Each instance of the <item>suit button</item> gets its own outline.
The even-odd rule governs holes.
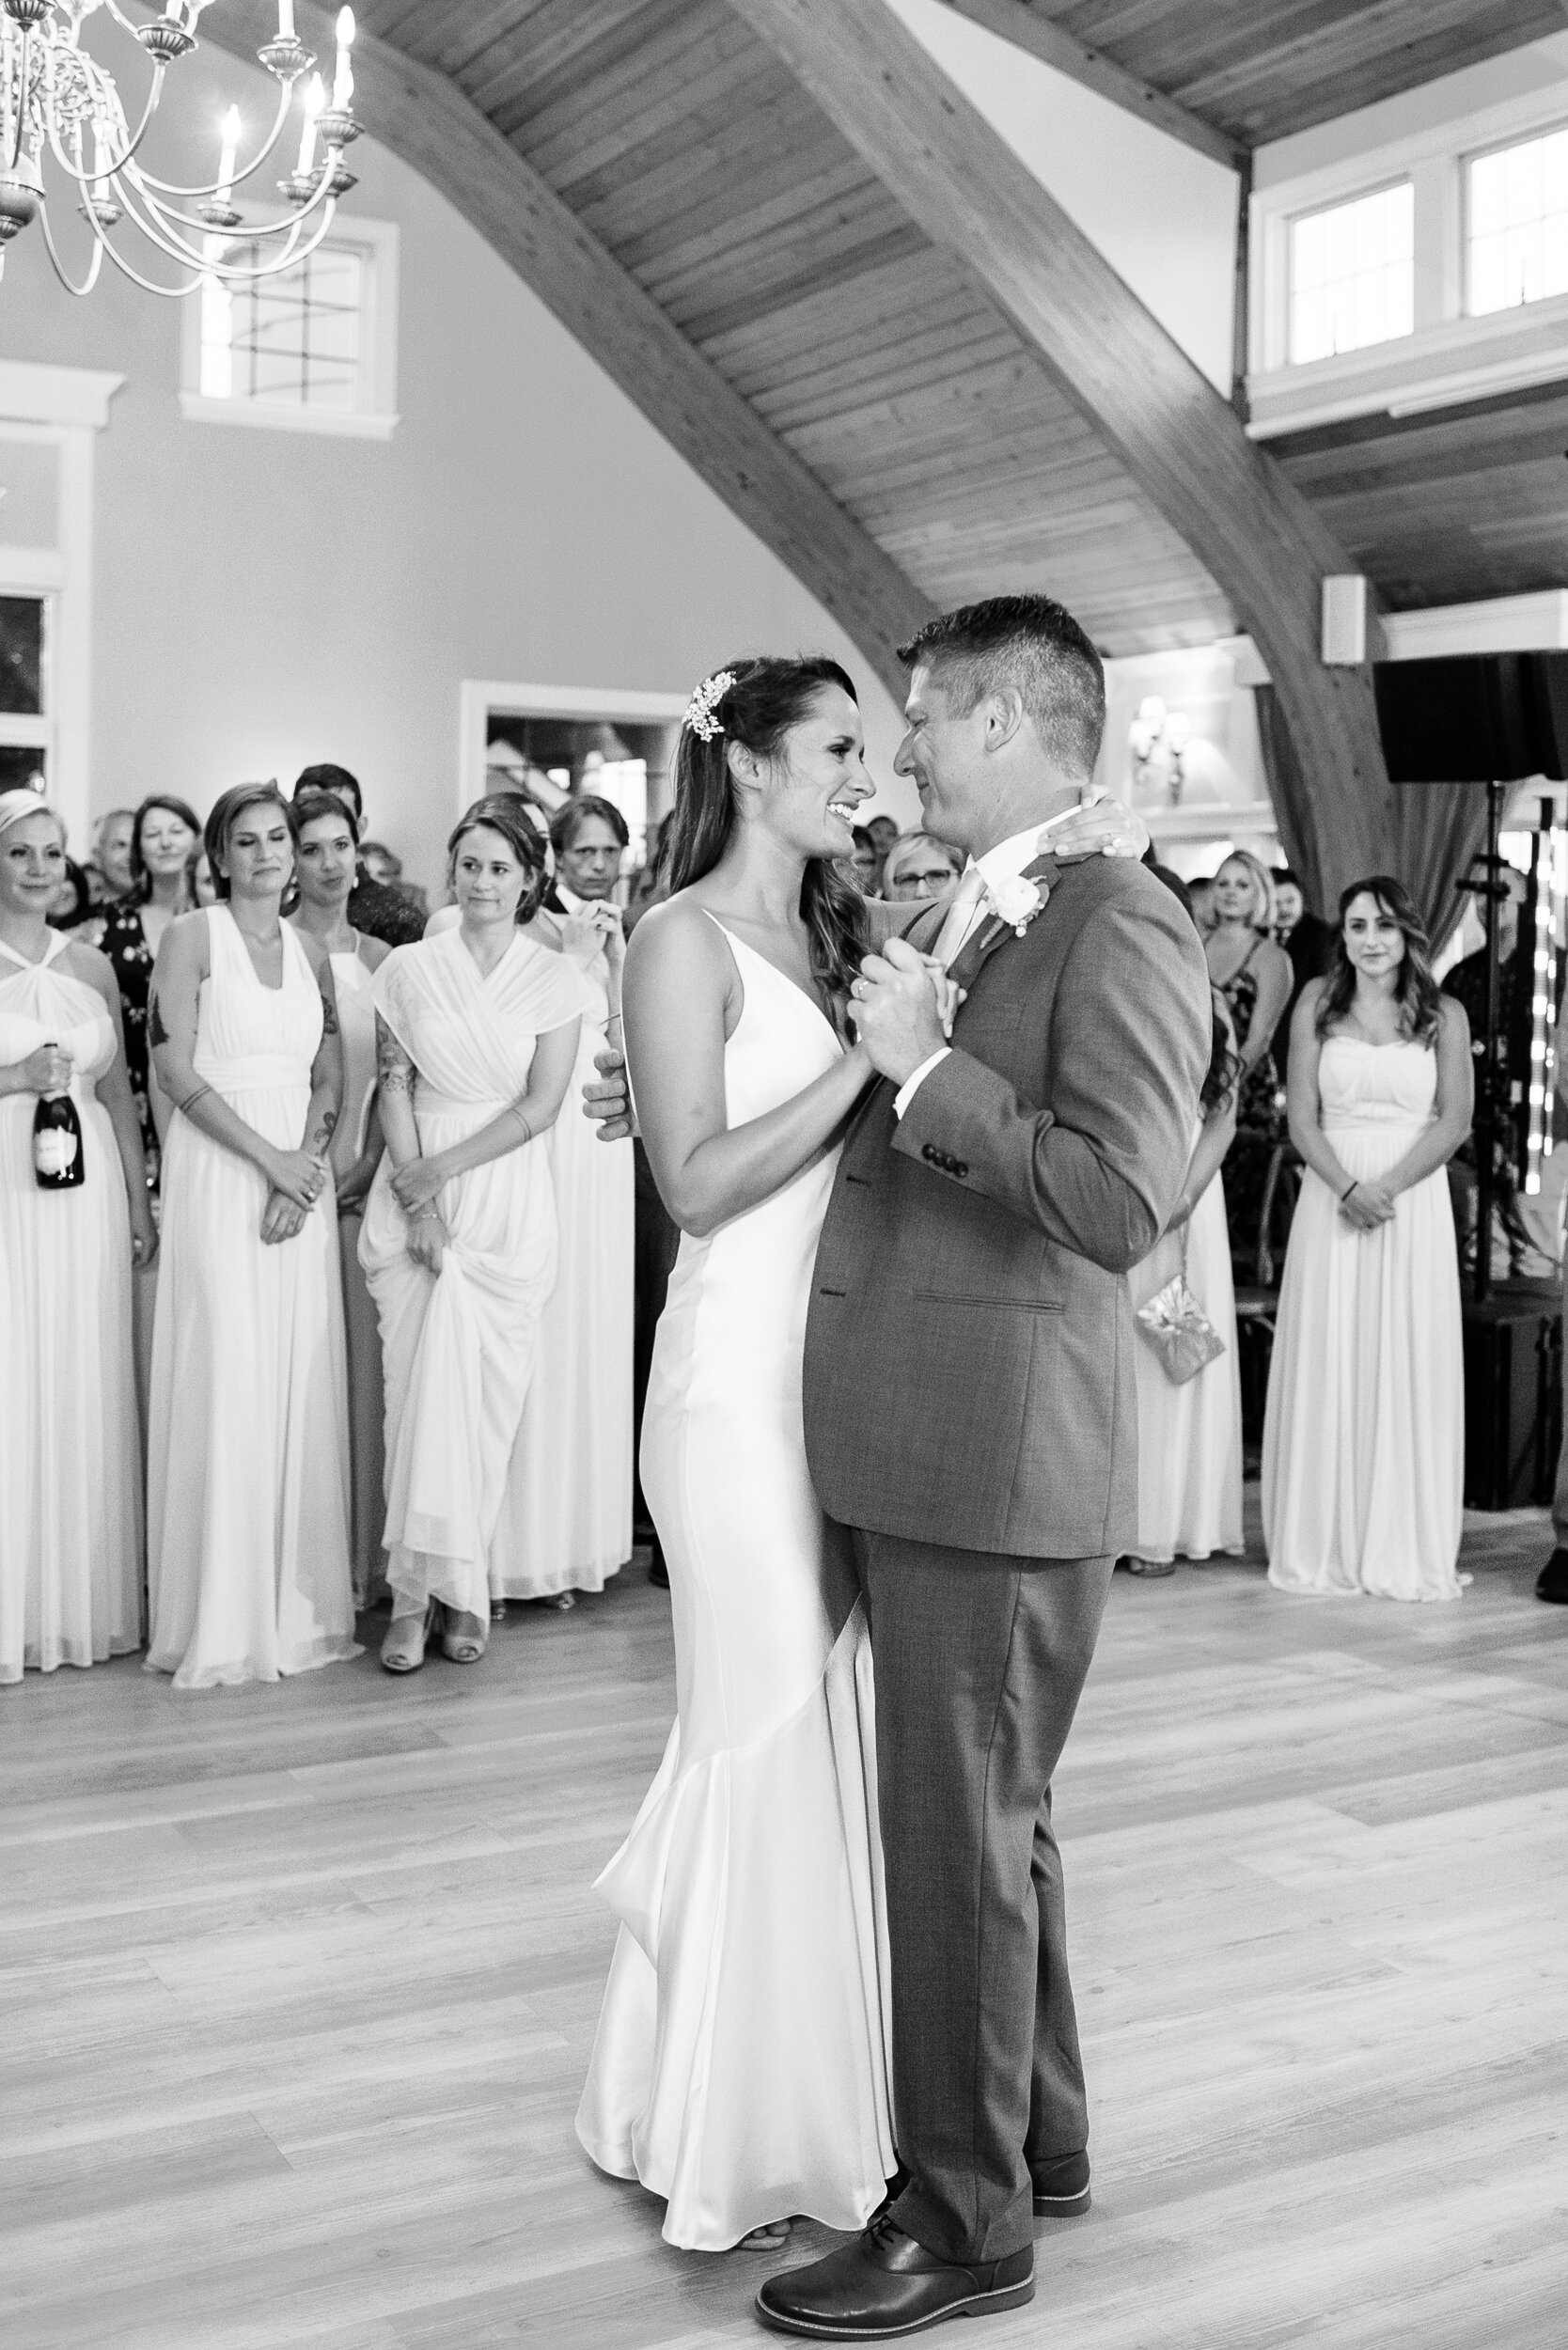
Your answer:
[[[960,1179],[966,1177],[968,1170],[967,1163],[956,1159],[952,1164],[951,1171]]]
[[[927,1162],[934,1164],[938,1162],[940,1154],[934,1147],[929,1143],[922,1148],[922,1156]]]

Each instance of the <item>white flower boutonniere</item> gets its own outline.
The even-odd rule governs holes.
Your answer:
[[[1023,875],[1003,880],[987,893],[987,902],[996,916],[1013,928],[1017,936],[1023,938],[1028,925],[1044,908],[1049,893],[1044,885]]]

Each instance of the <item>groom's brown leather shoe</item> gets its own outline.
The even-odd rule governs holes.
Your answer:
[[[960,2315],[978,2316],[1019,2307],[1032,2299],[1034,2293],[1032,2247],[997,2261],[962,2265],[944,2263],[899,2228],[890,2215],[878,2215],[859,2236],[815,2264],[778,2273],[762,2284],[755,2308],[764,2324],[777,2330],[822,2339],[855,2342],[900,2338]]]
[[[1090,2162],[1086,2152],[1030,2166],[1034,2217],[1073,2217],[1087,2212],[1090,2206]]]

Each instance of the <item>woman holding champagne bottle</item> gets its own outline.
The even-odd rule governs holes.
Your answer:
[[[0,1683],[19,1681],[24,1668],[89,1664],[139,1647],[142,1567],[141,1464],[131,1336],[131,1266],[150,1264],[158,1247],[146,1185],[141,1136],[127,1074],[116,979],[102,953],[48,927],[47,911],[65,871],[65,829],[57,814],[30,789],[0,791],[0,1328],[6,1333],[0,1420],[5,1429],[5,1508],[0,1512]]]

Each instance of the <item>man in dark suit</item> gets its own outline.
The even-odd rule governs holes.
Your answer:
[[[1294,986],[1271,1047],[1280,1086],[1287,1083],[1292,1023],[1302,994],[1309,980],[1326,976],[1332,960],[1337,932],[1306,905],[1304,889],[1297,876],[1288,869],[1277,869],[1274,874],[1278,917],[1275,936],[1291,960]]]
[[[1102,665],[1081,628],[1048,598],[1013,596],[944,617],[902,650],[912,675],[898,768],[917,783],[928,828],[970,854],[960,891],[869,960],[855,988],[860,1026],[883,1079],[857,1111],[843,1150],[817,1257],[805,1353],[806,1434],[811,1474],[825,1510],[848,1530],[870,1617],[876,1678],[878,1780],[890,1935],[896,2130],[907,2182],[860,2236],[813,2266],[777,2274],[760,2289],[759,2313],[777,2329],[851,2340],[898,2336],[947,2316],[1012,2308],[1033,2295],[1032,2216],[1088,2208],[1087,2105],[1067,1962],[1060,1859],[1051,1828],[1050,1785],[1090,1664],[1116,1556],[1137,1541],[1137,1472],[1133,1320],[1124,1275],[1155,1245],[1185,1179],[1210,1045],[1210,989],[1201,945],[1177,900],[1131,859],[1054,863],[1051,828],[1076,807],[1092,774],[1105,718]],[[932,960],[965,993],[948,1041]]]

